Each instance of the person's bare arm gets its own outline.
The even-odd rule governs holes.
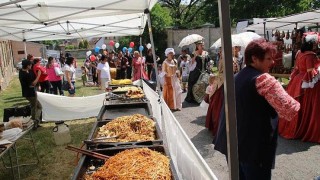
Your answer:
[[[36,79],[32,82],[32,85],[35,86],[38,82],[39,79],[41,75],[41,71],[39,71],[41,70],[37,71],[37,75]]]
[[[71,74],[70,71],[65,71],[66,78],[70,86],[70,89],[74,89],[74,88],[71,82],[71,76],[70,78]]]

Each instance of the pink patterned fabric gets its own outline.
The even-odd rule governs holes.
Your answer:
[[[265,73],[261,75],[256,79],[256,86],[258,93],[266,99],[269,103],[276,111],[281,119],[285,117],[288,121],[291,121],[294,117],[298,115],[298,112],[300,108],[300,103],[298,102],[289,95],[287,93],[283,88],[279,82],[272,76],[267,73]]]

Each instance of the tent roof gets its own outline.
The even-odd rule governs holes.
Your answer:
[[[24,40],[29,41],[50,40],[57,39],[69,39],[91,37],[102,37],[119,36],[140,35],[143,33],[147,18],[144,13],[145,8],[151,10],[158,0],[93,0],[41,0],[41,2],[38,0],[0,0],[0,39],[4,39],[20,41]]]
[[[320,22],[320,9],[316,9],[314,10],[298,14],[295,14],[279,18],[275,18],[265,21],[266,30],[290,30],[290,31],[297,27],[300,28],[300,27],[314,25]],[[262,23],[251,25],[243,29],[246,31],[250,30],[255,32],[259,34],[263,34],[264,28],[264,26],[263,21]]]

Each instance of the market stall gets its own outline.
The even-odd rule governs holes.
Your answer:
[[[257,24],[253,24],[243,29],[246,31],[251,31],[255,32],[259,34],[264,34],[265,37],[269,37],[265,32],[272,32],[270,41],[273,41],[276,46],[277,46],[278,52],[275,65],[271,70],[271,74],[278,78],[289,78],[291,71],[294,66],[296,52],[300,49],[303,35],[303,33],[311,31],[318,32],[318,25],[320,18],[320,9],[315,9],[306,12],[290,15],[284,17],[276,18],[272,18]]]

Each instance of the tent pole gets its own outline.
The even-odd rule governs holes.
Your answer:
[[[235,95],[234,83],[233,66],[232,61],[226,61],[232,59],[231,31],[230,13],[229,4],[229,0],[218,0],[219,13],[219,17],[222,35],[222,51],[225,62],[224,71],[223,75],[225,80],[224,83],[224,99],[225,103],[226,123],[227,141],[228,159],[229,175],[229,179],[235,180],[239,180],[239,174],[238,151],[237,128],[236,116]]]
[[[266,22],[263,22],[264,28],[264,37],[266,40]]]
[[[27,51],[27,47],[25,39],[23,42],[24,42],[24,49],[25,55],[25,59],[27,59],[27,53],[28,55]]]
[[[139,40],[140,38],[140,44],[139,48],[141,56],[142,56],[142,51],[140,50],[140,46],[142,46],[142,37],[141,34]]]
[[[160,97],[161,96],[160,81],[159,82],[158,71],[157,64],[156,60],[155,49],[153,37],[152,30],[151,22],[151,18],[149,9],[145,9],[144,13],[147,15],[148,25],[148,30],[150,38],[152,50],[153,58],[154,62],[154,66],[156,75],[157,89],[159,93]]]

